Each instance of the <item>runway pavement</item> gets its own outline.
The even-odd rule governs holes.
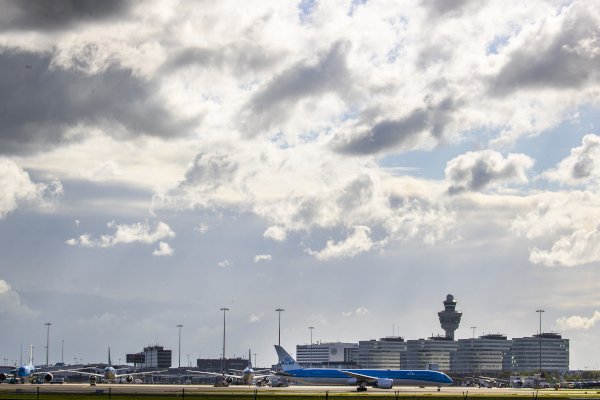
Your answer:
[[[101,393],[108,394],[109,390],[114,394],[167,394],[185,393],[190,395],[203,393],[210,394],[252,394],[256,389],[258,394],[275,394],[318,395],[327,391],[329,395],[342,394],[348,395],[355,394],[365,395],[373,394],[377,395],[388,394],[392,396],[397,392],[401,396],[427,395],[432,396],[455,396],[462,399],[468,391],[468,396],[533,396],[537,391],[529,389],[492,388],[494,389],[466,387],[444,387],[438,392],[437,387],[426,388],[410,387],[396,387],[387,390],[383,389],[369,388],[367,392],[356,392],[356,387],[346,386],[293,386],[282,388],[262,387],[235,385],[227,387],[215,387],[207,385],[175,385],[153,384],[100,384],[93,386],[86,384],[41,384],[12,384],[2,383],[0,387],[0,395],[8,393],[36,393],[39,386],[40,396],[46,393]],[[586,396],[599,396],[600,390],[560,390],[546,389],[538,391],[538,396],[561,396],[571,397],[581,395]]]

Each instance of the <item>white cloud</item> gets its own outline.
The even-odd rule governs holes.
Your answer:
[[[168,256],[172,255],[174,251],[169,245],[170,244],[161,241],[159,244],[159,249],[154,250],[152,254],[155,256]]]
[[[123,175],[119,168],[118,164],[112,160],[108,160],[94,168],[86,174],[88,179],[95,182],[104,182],[118,176]]]
[[[342,315],[347,316],[349,316],[353,314],[353,312],[351,311],[349,312],[342,312]]]
[[[356,310],[356,314],[359,315],[363,315],[370,314],[370,311],[364,307],[360,307],[360,308]]]
[[[79,245],[83,247],[110,247],[120,243],[127,243],[140,242],[146,244],[151,244],[163,239],[175,237],[175,234],[167,224],[159,221],[156,225],[155,230],[152,232],[148,223],[136,223],[129,225],[125,224],[117,225],[115,235],[102,235],[99,240],[94,240],[90,239],[90,234],[81,235],[78,239],[69,239],[66,243],[70,245]],[[113,225],[109,222],[109,227]]]
[[[577,185],[587,183],[600,177],[600,137],[592,134],[584,136],[581,147],[573,148],[569,157],[565,158],[558,164],[556,168],[545,171],[542,176],[551,181],[556,181],[562,184]]]
[[[6,318],[15,319],[30,319],[38,316],[39,312],[31,309],[25,305],[21,303],[20,297],[16,291],[12,290],[11,285],[7,282],[3,280],[0,280],[0,315],[2,315]]]
[[[446,178],[450,185],[448,190],[450,194],[455,194],[467,191],[483,191],[489,187],[505,183],[528,183],[525,171],[534,165],[534,160],[527,156],[522,154],[509,154],[505,159],[500,152],[493,150],[484,150],[476,152],[468,152],[449,161],[445,170]]]
[[[78,227],[80,223],[80,221],[79,220],[75,220],[75,223]]]
[[[107,227],[109,228],[113,226],[115,222],[113,219],[112,221],[111,221],[107,223]]]
[[[198,225],[200,226],[194,228],[195,231],[198,231],[203,234],[207,232],[209,230],[210,226],[203,222]]]
[[[557,240],[550,251],[541,250],[535,247],[531,250],[530,257],[530,261],[534,263],[541,263],[547,266],[565,266],[570,267],[588,263],[600,261],[600,231],[597,229],[590,231],[583,229],[574,232],[571,236],[564,236]]]
[[[263,233],[263,237],[270,238],[277,241],[283,241],[286,239],[287,235],[286,231],[281,227],[277,226],[271,226]]]
[[[228,261],[226,258],[224,261],[218,263],[219,266],[222,267],[226,267],[232,265],[233,265],[233,263]]]
[[[336,243],[332,240],[329,240],[326,247],[319,252],[312,251],[308,248],[307,252],[320,260],[328,260],[338,258],[353,257],[358,254],[370,250],[373,245],[373,243],[369,235],[371,230],[367,227],[363,226],[356,226],[352,235],[347,237],[346,240]]]
[[[25,171],[13,161],[5,158],[0,158],[0,186],[3,190],[0,190],[0,219],[4,218],[18,207],[19,203],[24,202],[34,203],[43,206],[49,206],[54,204],[59,196],[63,193],[63,187],[59,180],[55,178],[51,178],[49,183],[33,183],[30,179],[29,174]]]
[[[270,255],[256,255],[254,258],[254,263],[255,263],[261,260],[265,260],[269,261],[272,260],[272,256]]]
[[[259,322],[262,317],[265,314],[261,313],[257,316],[258,315],[251,315],[250,317],[250,321],[248,322],[252,323],[255,322]]]
[[[595,325],[595,322],[600,321],[600,311],[595,311],[593,316],[590,318],[578,316],[573,316],[568,318],[564,317],[556,320],[556,330],[560,331],[569,330],[575,330],[580,329],[587,330]]]

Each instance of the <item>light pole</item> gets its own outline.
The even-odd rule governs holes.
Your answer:
[[[64,367],[64,340],[60,341],[62,342],[61,351],[61,362],[63,365]]]
[[[281,312],[285,310],[281,308],[279,308],[274,311],[277,311],[279,314],[279,338],[278,343],[279,347],[281,345],[280,341],[281,337],[280,322],[281,324]]]
[[[225,362],[225,347],[226,343],[225,328],[225,313],[230,309],[226,308],[221,308],[220,310],[224,311],[223,312],[224,317],[223,318],[224,323],[223,338],[223,345],[222,362],[222,366],[223,376],[224,378]]]
[[[539,365],[540,375],[541,377],[542,369],[542,341],[541,322],[541,317],[543,312],[545,312],[544,310],[540,309],[539,309],[535,311],[538,313],[539,313],[540,319],[539,341]]]
[[[180,324],[181,325],[177,325],[178,329],[179,327],[179,362],[178,366],[180,369],[181,363],[180,364],[181,349],[181,328],[184,326]]]
[[[312,353],[313,348],[312,335],[314,327],[309,327],[308,329],[310,330],[311,334],[311,339],[310,356],[310,367],[312,370],[313,351]]]
[[[189,358],[190,354],[187,354],[188,360],[188,367],[190,367],[190,362]]]
[[[121,359],[118,359],[119,363],[119,367],[121,364]]]
[[[78,358],[74,357],[74,365],[77,365],[77,359]]]
[[[471,327],[471,328],[473,331],[472,348],[472,368],[473,386],[474,384],[474,339],[475,331],[476,327]]]
[[[49,356],[49,328],[51,324],[51,323],[48,322],[44,324],[47,326],[47,336],[46,357],[46,366],[50,365],[49,364],[49,360],[48,362]]]

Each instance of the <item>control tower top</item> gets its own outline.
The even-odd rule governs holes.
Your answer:
[[[454,340],[454,332],[459,326],[462,317],[462,313],[456,311],[456,307],[457,301],[454,300],[454,296],[452,294],[448,294],[445,301],[443,302],[445,309],[444,311],[440,311],[438,314],[442,329],[444,329],[446,333],[446,337],[450,339]]]

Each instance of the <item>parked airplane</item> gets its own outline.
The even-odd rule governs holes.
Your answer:
[[[33,346],[30,346],[30,352],[29,363],[21,366],[13,373],[8,374],[2,373],[0,375],[0,382],[2,382],[8,378],[13,379],[17,382],[20,378],[21,383],[25,383],[25,380],[28,380],[32,383],[36,383],[41,376],[43,376],[43,378],[47,383],[53,380],[52,374],[45,372],[36,372],[36,368],[33,364]]]
[[[368,386],[385,389],[391,389],[394,385],[409,386],[435,386],[439,387],[450,385],[454,382],[448,376],[441,372],[424,370],[393,370],[371,369],[325,369],[321,368],[309,369],[302,368],[281,346],[275,346],[283,372],[276,372],[275,374],[290,380],[311,384],[322,385],[357,385],[357,391],[366,391]]]
[[[268,375],[257,375],[255,370],[252,369],[251,356],[251,352],[249,349],[249,357],[248,364],[247,368],[241,371],[241,375],[232,375],[223,373],[219,373],[198,371],[194,371],[188,370],[187,372],[202,374],[204,375],[219,376],[223,377],[225,382],[229,384],[233,383],[237,379],[240,383],[249,385],[253,383],[258,386],[267,385],[269,381]]]
[[[83,372],[76,370],[61,370],[58,372],[68,372],[85,375],[90,375],[90,384],[95,384],[97,380],[104,378],[108,382],[112,383],[116,383],[119,378],[125,378],[125,383],[130,383],[134,382],[133,376],[138,375],[149,374],[147,372],[120,374],[116,373],[121,369],[114,369],[111,364],[110,352],[110,348],[108,348],[108,366],[103,370],[103,374],[92,373],[88,372]],[[152,373],[164,372],[162,371],[157,371]],[[126,369],[128,368],[121,368]]]

